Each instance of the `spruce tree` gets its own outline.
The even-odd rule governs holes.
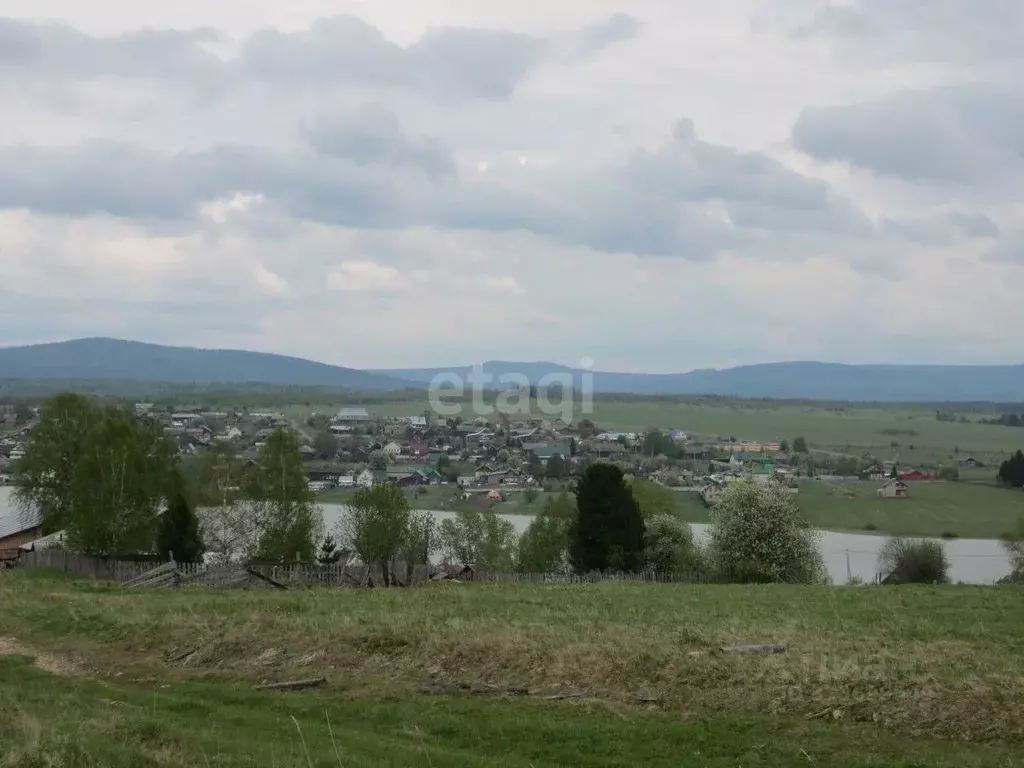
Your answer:
[[[570,536],[570,554],[574,569],[580,573],[595,571],[638,571],[643,567],[645,525],[639,505],[633,496],[621,469],[612,464],[596,463],[587,469],[578,483],[576,491],[577,513]]]
[[[157,550],[160,555],[168,558],[172,556],[177,562],[199,562],[205,550],[200,534],[198,519],[185,493],[184,482],[176,469],[173,474],[167,507],[161,517],[157,535]]]

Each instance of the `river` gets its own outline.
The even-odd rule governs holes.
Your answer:
[[[821,548],[830,578],[837,584],[844,584],[851,575],[867,581],[873,580],[876,576],[878,554],[885,540],[883,536],[823,531],[821,535]],[[950,564],[950,578],[955,582],[990,584],[1010,573],[1009,560],[1000,543],[995,540],[957,539],[945,542]],[[326,532],[333,531],[347,508],[343,505],[325,503],[322,507]],[[13,513],[10,487],[0,487],[0,518]],[[524,532],[534,517],[522,515],[503,515],[515,528],[518,534]],[[698,540],[706,538],[708,526],[703,524],[691,524]],[[454,517],[454,512],[431,511],[438,521]]]

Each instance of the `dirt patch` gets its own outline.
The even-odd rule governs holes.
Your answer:
[[[69,659],[37,651],[20,643],[13,638],[5,637],[0,637],[0,657],[19,655],[33,658],[33,665],[39,669],[58,676],[70,676],[76,673],[75,664]]]

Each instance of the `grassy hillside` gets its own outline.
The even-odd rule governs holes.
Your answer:
[[[0,653],[0,765],[507,765],[668,766],[809,765],[1004,766],[1024,735],[1024,621],[1018,589],[965,587],[863,588],[601,584],[587,586],[436,584],[416,589],[132,592],[22,573],[0,574],[4,622]],[[324,691],[284,696],[252,692],[250,683],[319,676],[330,680]],[[746,642],[784,642],[790,651],[775,655],[720,655],[716,646]],[[10,654],[36,657],[35,669]],[[560,693],[580,700],[551,701]]]

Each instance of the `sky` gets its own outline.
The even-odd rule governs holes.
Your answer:
[[[592,361],[598,370],[665,372],[776,361],[977,364],[1024,363],[1024,50],[1024,4],[1016,0],[730,0],[710,4],[666,0],[372,0],[232,0],[141,3],[122,0],[0,0],[0,346],[100,335],[187,346],[254,349],[362,368],[416,367],[504,360]]]

